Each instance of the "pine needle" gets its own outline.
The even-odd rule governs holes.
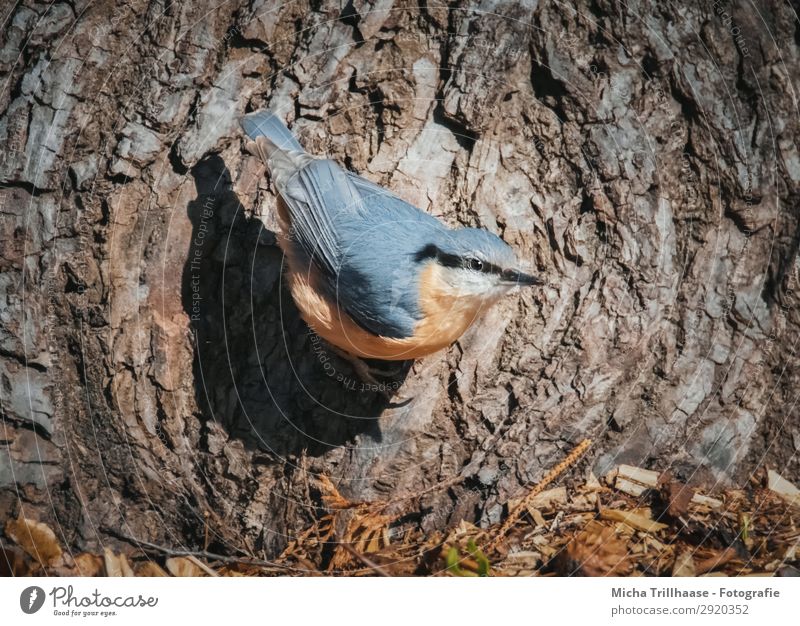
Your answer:
[[[505,536],[525,511],[532,500],[564,472],[577,463],[590,447],[592,442],[590,439],[584,439],[579,445],[575,447],[567,457],[547,473],[543,479],[524,497],[510,513],[508,517],[494,536],[489,543],[490,548],[496,546]]]

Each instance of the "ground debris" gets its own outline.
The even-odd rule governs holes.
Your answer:
[[[314,479],[317,517],[308,527],[298,532],[275,561],[266,561],[252,554],[237,556],[172,549],[132,539],[127,553],[107,549],[101,554],[80,553],[74,556],[63,550],[51,528],[44,522],[20,517],[5,524],[5,539],[0,536],[0,573],[4,575],[235,576],[295,575],[406,576],[737,576],[765,575],[792,576],[800,574],[800,512],[795,485],[771,470],[762,470],[757,480],[743,488],[704,494],[701,485],[688,486],[670,475],[622,464],[599,481],[590,472],[585,479],[552,486],[553,481],[577,464],[589,445],[585,441],[526,493],[506,502],[506,517],[485,529],[463,520],[446,530],[426,534],[410,520],[419,509],[421,496],[433,492],[433,488],[388,502],[351,502],[326,475]]]

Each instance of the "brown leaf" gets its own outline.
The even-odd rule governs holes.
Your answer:
[[[630,574],[633,566],[628,553],[627,543],[619,539],[612,528],[594,524],[587,529],[577,534],[564,550],[557,555],[554,561],[555,568],[559,575],[586,576],[622,576]]]
[[[165,565],[170,574],[176,577],[199,577],[204,575],[202,569],[189,559],[185,557],[172,557],[167,559]]]
[[[57,566],[63,564],[62,557],[62,550],[52,529],[48,525],[24,517],[21,513],[17,520],[8,521],[5,528],[6,535],[16,543],[28,554],[44,566]]]
[[[136,564],[134,571],[136,576],[141,577],[167,577],[168,575],[159,565],[152,561],[148,560]]]
[[[695,570],[697,574],[702,574],[708,572],[729,562],[737,556],[736,550],[732,547],[729,547],[719,553],[699,561],[695,565]]]
[[[103,570],[104,564],[104,559],[96,555],[88,553],[81,553],[74,558],[73,573],[69,574],[76,576],[92,577],[100,575]]]
[[[25,576],[30,575],[31,565],[27,556],[20,548],[10,545],[4,545],[0,542],[0,578],[15,576]]]
[[[677,480],[673,479],[670,472],[666,471],[659,476],[658,483],[661,498],[666,505],[666,513],[673,518],[678,518],[687,514],[689,504],[695,496],[695,491],[687,485]]]

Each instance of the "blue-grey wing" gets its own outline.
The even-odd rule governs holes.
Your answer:
[[[293,236],[308,256],[320,269],[330,294],[355,322],[373,334],[396,338],[410,337],[422,314],[419,307],[419,280],[416,254],[444,228],[440,222],[382,187],[343,169],[330,160],[314,160],[303,167],[289,180],[282,194],[290,210]]]
[[[288,207],[291,223],[290,236],[329,279],[335,279],[341,264],[341,249],[342,241],[341,224],[346,223],[345,214],[358,215],[359,211],[360,195],[343,170],[331,160],[314,159],[296,171],[287,181],[280,193]]]
[[[347,244],[338,278],[338,298],[360,325],[376,334],[396,338],[410,337],[413,333],[415,325],[422,317],[419,301],[419,263],[416,255],[429,243],[438,241],[444,228],[441,222],[381,187],[348,171],[349,178],[361,195],[362,214],[356,232],[352,229],[343,229]]]

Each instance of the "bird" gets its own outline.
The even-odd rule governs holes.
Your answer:
[[[280,229],[277,240],[286,261],[288,287],[300,314],[309,327],[346,358],[407,361],[433,354],[452,345],[486,309],[517,287],[543,284],[537,276],[524,270],[513,249],[498,236],[485,229],[469,227],[452,228],[383,187],[343,167],[331,159],[309,154],[275,112],[266,109],[242,115],[239,122],[246,136],[245,149],[263,161],[277,191],[277,219]]]

